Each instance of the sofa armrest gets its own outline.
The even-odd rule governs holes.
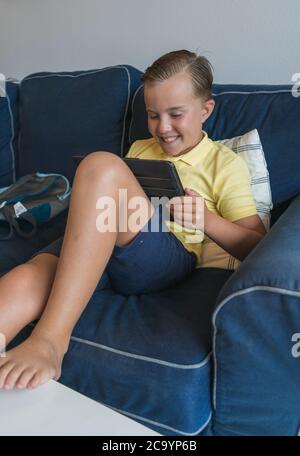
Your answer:
[[[299,392],[300,360],[295,344],[300,330],[300,198],[297,197],[266,236],[247,258],[224,286],[218,298],[218,305],[213,317],[214,329],[214,353],[215,371],[213,399],[215,410],[214,433],[224,435],[297,435],[300,427],[300,396]]]
[[[10,185],[15,181],[16,175],[17,137],[18,139],[18,84],[12,81],[6,81],[5,87],[3,83],[0,88],[0,166],[0,188],[2,188]]]
[[[300,277],[299,273],[300,261],[300,194],[290,205],[288,208],[258,245],[248,256],[243,262],[240,267],[223,288],[218,298],[219,303],[231,294],[240,290],[244,290],[253,286],[273,286],[300,290]]]

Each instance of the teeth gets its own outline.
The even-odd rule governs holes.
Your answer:
[[[177,136],[172,137],[164,138],[163,137],[163,141],[169,143],[170,143],[176,140],[177,138]]]

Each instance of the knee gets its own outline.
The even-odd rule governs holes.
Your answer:
[[[8,282],[7,285],[11,286],[11,289],[18,292],[22,294],[25,298],[29,296],[35,288],[35,284],[39,279],[39,269],[35,263],[26,263],[20,265],[16,267],[11,271],[7,274],[7,278]]]
[[[115,176],[121,175],[120,174],[126,165],[120,157],[110,152],[102,151],[97,151],[87,155],[80,163],[77,169],[76,173],[76,177],[92,179],[94,178],[99,179],[100,176],[105,176],[111,179]]]

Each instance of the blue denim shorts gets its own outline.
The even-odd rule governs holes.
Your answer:
[[[196,267],[196,255],[186,250],[182,244],[172,232],[168,231],[159,208],[157,208],[152,217],[145,226],[135,237],[130,243],[123,247],[115,246],[105,271],[98,283],[96,290],[106,287],[109,279],[114,290],[125,295],[135,295],[158,291],[171,286],[183,279]],[[34,256],[43,253],[49,253],[59,257],[63,240],[63,236],[38,252]]]

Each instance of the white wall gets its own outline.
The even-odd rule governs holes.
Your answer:
[[[6,75],[21,78],[30,73],[38,71],[60,71],[96,68],[123,63],[130,64],[143,70],[160,55],[171,50],[186,48],[206,55],[215,67],[215,82],[232,83],[290,83],[292,74],[300,71],[300,0],[30,0],[0,0],[0,71]]]

